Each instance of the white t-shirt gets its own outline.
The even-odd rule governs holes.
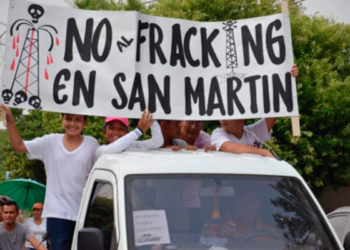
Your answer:
[[[257,122],[251,125],[245,126],[244,127],[243,135],[242,135],[241,139],[236,138],[234,135],[226,132],[221,128],[218,128],[214,130],[211,136],[211,144],[215,146],[217,150],[220,150],[222,144],[226,142],[230,142],[247,145],[258,148],[262,148],[262,143],[254,138],[253,136],[246,131],[247,130],[254,134],[255,135],[261,140],[265,142],[266,141],[270,139],[271,135],[270,131],[268,131],[267,126],[266,119],[262,119]]]
[[[73,151],[69,152],[64,146],[63,141],[64,134],[51,134],[29,141],[25,141],[24,143],[28,151],[28,158],[41,160],[44,163],[47,177],[47,182],[45,204],[42,216],[44,218],[57,218],[76,221],[82,196],[82,192],[87,180],[89,174],[94,163],[94,154],[99,145],[96,139],[90,136],[83,136],[83,141],[80,146]]]
[[[96,151],[95,155],[96,159],[97,159],[104,154],[120,153],[127,149],[138,148],[142,148],[157,149],[161,147],[164,143],[164,139],[162,134],[161,129],[157,121],[154,121],[150,128],[151,128],[152,138],[144,141],[136,141],[143,133],[137,129],[135,129],[119,139],[108,145],[101,145]]]
[[[35,224],[34,219],[33,217],[29,217],[25,222],[24,224],[28,226],[34,235],[36,239],[40,242],[41,242],[44,235],[47,232],[46,227],[46,220],[45,218],[43,219],[41,224],[39,225]],[[27,248],[33,248],[33,247],[27,240],[25,245],[26,247]],[[47,244],[45,240],[42,244],[43,246],[47,247]]]

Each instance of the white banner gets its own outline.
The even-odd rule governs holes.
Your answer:
[[[289,72],[293,64],[293,57],[289,15],[283,14],[249,19],[221,22],[197,22],[144,15],[137,12],[111,11],[88,11],[33,4],[25,1],[11,0],[9,10],[8,31],[1,92],[2,101],[12,107],[26,108],[69,113],[104,116],[121,116],[138,119],[144,109],[150,110],[156,119],[205,120],[232,119],[267,117],[298,116],[298,106],[295,80]]]

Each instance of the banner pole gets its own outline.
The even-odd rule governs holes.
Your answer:
[[[299,116],[293,116],[292,118],[291,116],[291,120],[292,126],[293,136],[301,136],[300,125],[300,121]],[[289,11],[288,2],[286,1],[281,1],[281,13],[287,13],[288,15]]]

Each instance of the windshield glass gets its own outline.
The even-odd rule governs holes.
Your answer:
[[[213,250],[236,249],[310,249],[314,250],[329,249],[339,249],[324,220],[313,201],[299,180],[295,178],[279,177],[265,177],[226,175],[142,175],[144,176],[126,176],[126,195],[127,231],[129,250],[139,250],[208,249]]]

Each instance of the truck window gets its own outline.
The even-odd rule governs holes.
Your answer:
[[[149,250],[184,249],[188,250],[209,249],[213,246],[230,250],[240,249],[261,250],[265,249],[284,250],[318,250],[322,249],[339,250],[336,240],[323,216],[307,190],[297,178],[269,176],[227,175],[207,175],[176,174],[172,175],[135,175],[126,177],[126,206],[127,232],[129,250]]]
[[[105,250],[110,250],[111,248],[112,236],[115,235],[114,228],[114,203],[113,188],[111,184],[99,182],[95,182],[93,190],[91,194],[88,211],[87,212],[85,221],[84,228],[88,228],[90,227],[97,228],[101,230],[104,237],[104,242]]]

